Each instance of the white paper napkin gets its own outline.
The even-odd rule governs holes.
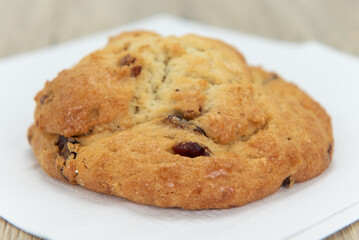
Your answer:
[[[359,180],[357,176],[359,169],[358,149],[359,145],[359,116],[358,105],[359,59],[315,42],[293,43],[256,37],[228,30],[212,27],[166,15],[160,15],[102,33],[41,50],[7,58],[0,61],[0,109],[1,113],[0,136],[0,216],[27,232],[49,239],[223,239],[315,239],[324,237],[351,223],[359,218]],[[38,165],[26,140],[26,132],[33,120],[34,96],[43,86],[45,81],[54,78],[60,70],[70,67],[87,54],[105,45],[108,37],[124,30],[145,29],[153,30],[164,35],[193,33],[222,39],[239,49],[245,56],[250,64],[263,66],[266,70],[274,70],[288,80],[296,83],[324,106],[332,117],[335,138],[334,159],[329,169],[315,179],[295,185],[290,189],[282,189],[277,193],[262,200],[238,208],[222,210],[188,211],[177,209],[163,209],[135,204],[120,198],[94,193],[77,186],[70,186],[47,176]]]

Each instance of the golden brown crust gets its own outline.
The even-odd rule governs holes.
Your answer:
[[[322,107],[294,85],[284,81],[276,74],[266,72],[259,68],[248,67],[242,55],[234,49],[222,42],[193,35],[164,38],[149,32],[127,32],[111,39],[106,47],[89,55],[73,68],[62,72],[41,91],[36,96],[35,124],[29,130],[29,139],[39,163],[49,175],[69,183],[82,185],[90,190],[123,197],[139,203],[163,207],[180,207],[188,209],[224,208],[242,205],[262,198],[277,191],[284,184],[304,181],[318,175],[328,167],[332,158],[333,140],[330,119]]]

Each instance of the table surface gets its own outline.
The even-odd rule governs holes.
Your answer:
[[[213,25],[232,29],[252,34],[278,39],[297,41],[316,40],[348,53],[359,56],[359,0],[345,0],[341,1],[333,0],[300,0],[294,1],[272,0],[185,0],[179,1],[157,0],[101,0],[76,1],[68,0],[0,0],[0,58],[19,53],[40,48],[125,24],[132,21],[160,13],[167,13]],[[0,217],[0,239],[39,239],[22,231]],[[330,240],[345,239],[359,239],[359,221],[358,221],[329,237]]]

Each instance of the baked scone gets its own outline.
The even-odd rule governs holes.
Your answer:
[[[51,176],[71,184],[77,184],[94,191],[122,197],[138,203],[163,207],[180,207],[186,209],[228,208],[243,205],[274,193],[282,186],[304,181],[317,176],[328,167],[332,159],[333,141],[330,117],[321,106],[293,84],[284,81],[277,74],[264,71],[260,68],[248,66],[243,57],[237,50],[220,41],[194,35],[162,37],[153,32],[125,32],[110,39],[106,47],[87,56],[72,68],[61,72],[36,95],[35,124],[28,130],[28,138],[37,159],[44,170]]]

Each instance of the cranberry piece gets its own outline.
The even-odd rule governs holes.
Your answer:
[[[136,77],[141,73],[142,67],[140,66],[134,66],[131,70],[131,77]]]
[[[136,61],[136,58],[133,57],[128,54],[127,55],[120,59],[119,64],[120,66],[124,66],[126,65],[128,66],[132,64]]]
[[[173,151],[177,154],[188,157],[193,158],[200,156],[210,156],[210,151],[208,147],[203,147],[197,143],[195,142],[180,142],[182,143],[175,144],[172,148]]]
[[[75,144],[79,143],[76,139],[69,137],[71,138],[67,138],[63,136],[59,136],[59,139],[57,143],[55,144],[58,146],[59,150],[59,155],[64,157],[66,159],[72,154],[73,154],[75,159],[77,155],[77,153],[69,150],[67,144],[69,142],[73,144]]]

